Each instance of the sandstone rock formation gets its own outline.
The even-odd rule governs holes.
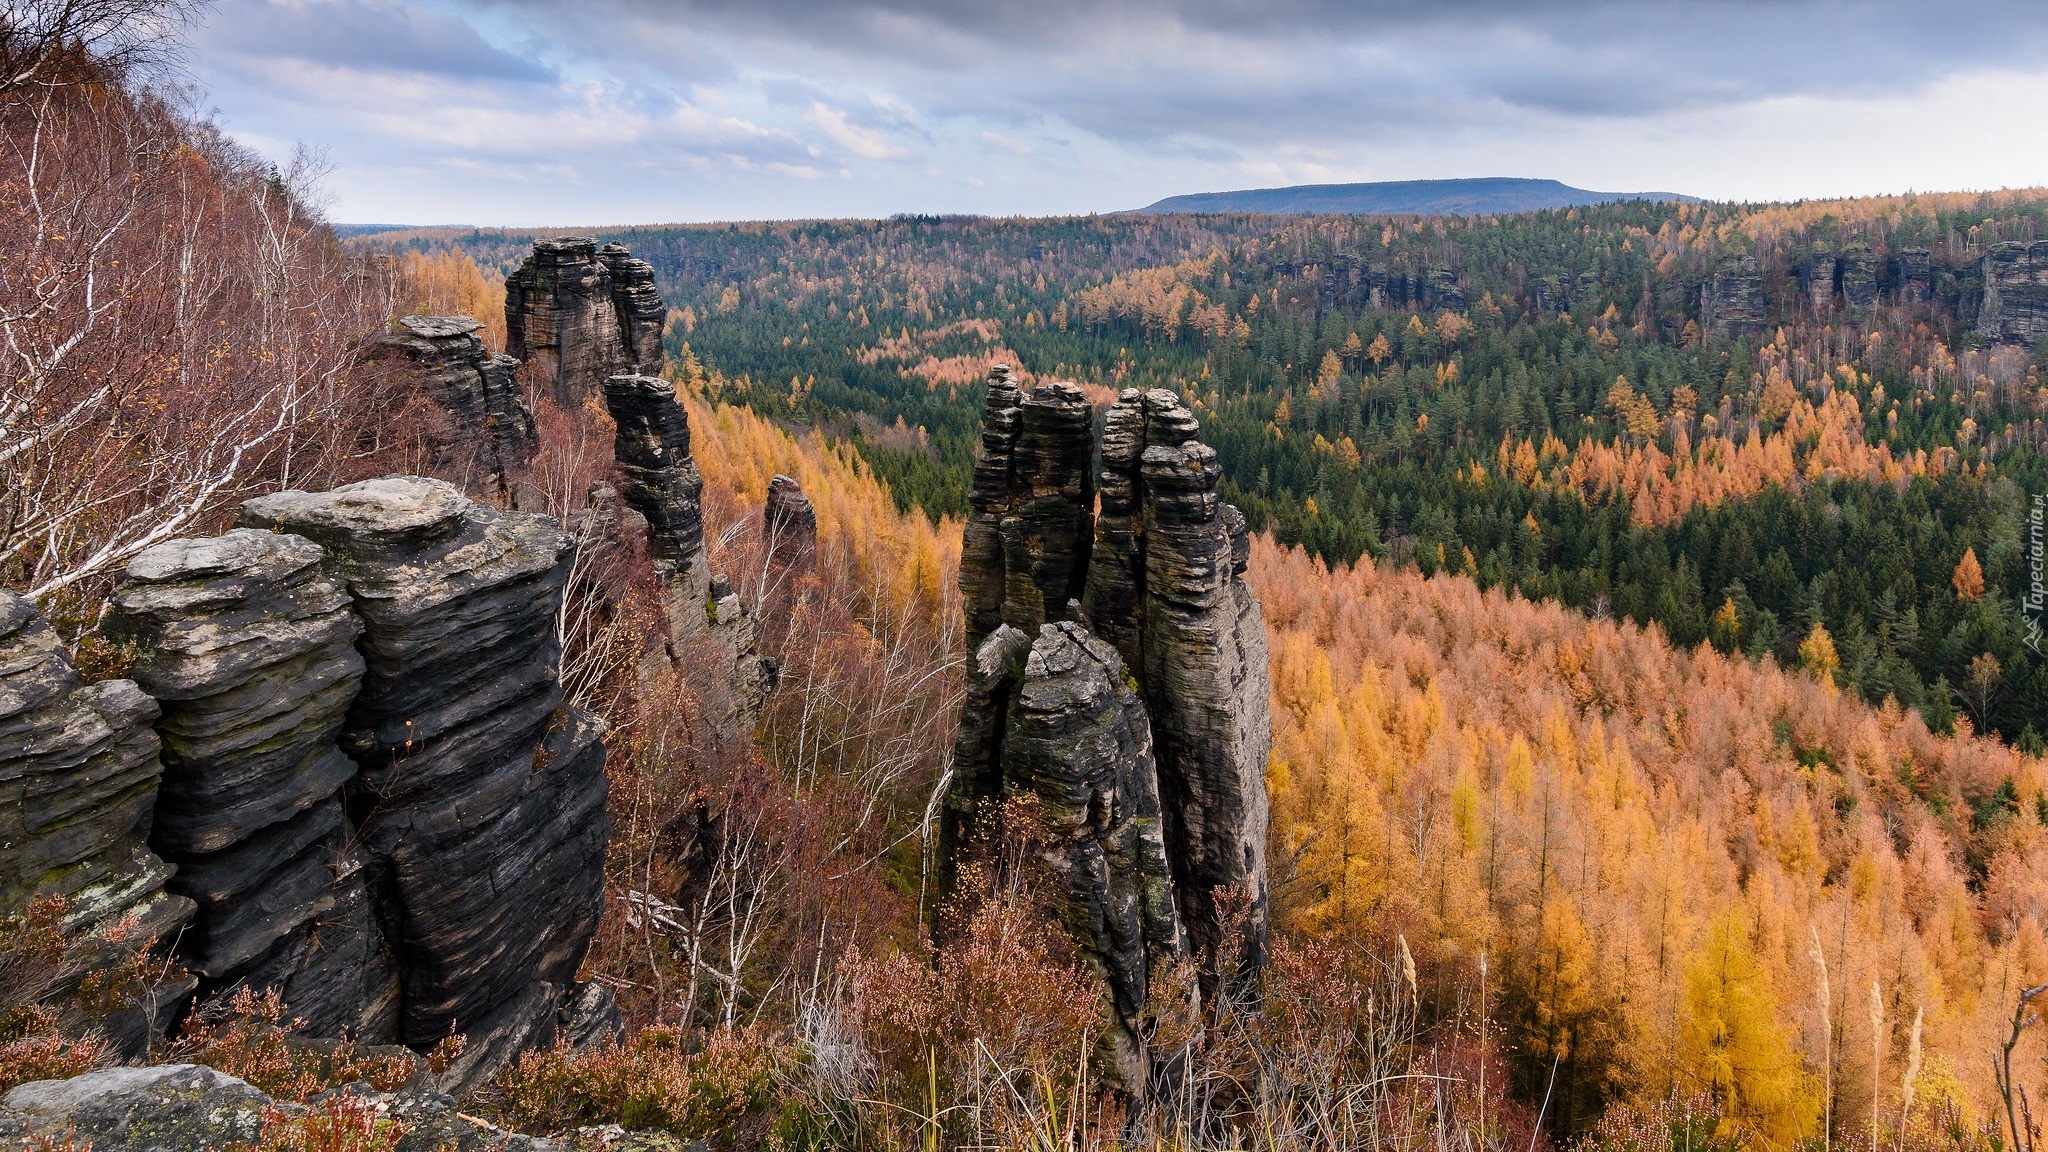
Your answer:
[[[1011,381],[1008,366],[997,365],[989,378],[981,456],[977,464],[963,541],[960,585],[966,597],[968,643],[972,651],[1001,623],[1033,635],[1041,623],[1065,618],[1068,603],[1082,595],[1092,546],[1094,506],[1092,410],[1078,386],[1062,383],[1044,385],[1025,397]]]
[[[103,947],[150,947],[175,935],[193,914],[193,901],[164,890],[175,870],[147,848],[161,770],[158,739],[151,727],[159,707],[130,679],[83,684],[63,644],[29,601],[0,590],[0,910],[17,915],[34,896],[55,895],[66,900],[65,928],[87,959]],[[129,1013],[103,1024],[123,1050],[138,1051],[151,1031],[167,1023],[162,1014]],[[191,985],[167,989],[169,1008]]]
[[[507,352],[521,359],[535,384],[549,389],[559,404],[571,405],[596,392],[610,376],[621,373],[658,371],[662,362],[661,335],[667,311],[653,282],[652,266],[634,258],[620,245],[610,244],[599,250],[593,238],[558,237],[534,241],[532,254],[506,282]]]
[[[602,862],[609,830],[600,721],[561,702],[555,619],[574,541],[547,517],[501,512],[470,502],[443,481],[391,476],[322,493],[288,491],[244,502],[242,524],[296,533],[321,545],[341,573],[363,629],[358,645],[368,665],[339,742],[360,768],[347,795],[387,937],[401,959],[400,1041],[425,1048],[455,1029],[469,1036],[468,1067],[486,1070],[529,1043],[546,1043],[602,908]]]
[[[1984,293],[1977,326],[1977,334],[1996,342],[2030,347],[2048,333],[2048,240],[2027,244],[2012,242],[1995,245],[1986,252],[1983,263]]]
[[[241,527],[213,539],[172,541],[139,554],[114,598],[104,632],[135,655],[135,680],[83,684],[53,632],[26,601],[0,592],[0,912],[11,915],[45,892],[68,898],[67,931],[82,948],[124,920],[127,946],[169,941],[210,997],[240,986],[277,991],[311,1033],[427,1049],[458,1030],[469,1043],[443,1084],[473,1087],[526,1046],[594,1042],[622,1031],[608,992],[571,983],[600,915],[608,822],[601,722],[562,703],[556,621],[575,542],[548,517],[493,511],[438,480],[390,476],[323,493],[288,491],[244,502]],[[106,1022],[119,1041],[141,1041],[195,988],[192,977],[158,990],[150,1016]]]
[[[425,385],[424,389],[450,416],[453,434],[447,443],[435,445],[444,459],[456,466],[473,465],[484,473],[501,475],[525,459],[532,449],[536,429],[515,374],[521,361],[509,355],[491,355],[475,334],[483,325],[468,317],[404,316],[399,319],[406,332],[385,337],[377,342],[382,350],[404,358]]]
[[[130,565],[104,631],[136,646],[140,656],[133,675],[163,708],[155,726],[163,743],[164,779],[157,796],[151,846],[180,868],[169,888],[196,901],[199,911],[176,948],[207,994],[244,980],[278,990],[313,1033],[382,1041],[395,1036],[399,1003],[396,968],[374,920],[358,857],[351,849],[339,793],[358,768],[335,744],[365,667],[353,644],[361,628],[340,580],[326,571],[321,547],[302,537],[239,528],[215,539],[173,541],[142,552]]]
[[[1836,262],[1836,275],[1843,298],[1853,308],[1867,310],[1877,305],[1885,276],[1887,262],[1879,258],[1867,243],[1858,242],[1845,248]]]
[[[728,581],[711,575],[706,557],[701,506],[702,478],[691,455],[688,417],[669,382],[652,376],[629,374],[611,377],[604,384],[604,398],[616,424],[614,453],[626,481],[626,502],[647,521],[650,546],[663,591],[672,648],[706,637],[723,649],[726,669],[722,684],[700,685],[715,726],[729,739],[743,739],[779,674],[774,662],[758,653],[759,622]]]
[[[1727,337],[1754,336],[1764,331],[1766,313],[1760,270],[1755,258],[1747,253],[1736,252],[1723,255],[1717,264],[1712,278],[1703,291],[1702,317],[1713,332]]]
[[[306,1106],[272,1099],[244,1081],[198,1064],[108,1068],[69,1079],[23,1083],[0,1097],[0,1137],[18,1146],[36,1146],[31,1136],[53,1141],[55,1147],[93,1148],[97,1152],[161,1152],[165,1150],[256,1147],[267,1126],[306,1114]],[[412,1089],[369,1095],[383,1119],[405,1126],[393,1152],[555,1152],[559,1144],[497,1129],[459,1112],[454,1098],[427,1090]]]
[[[1123,1084],[1142,1087],[1148,1078],[1144,1045],[1134,1026],[1147,1000],[1150,973],[1186,954],[1166,848],[1151,731],[1144,705],[1129,685],[1117,651],[1075,621],[1043,624],[1035,641],[1008,625],[999,626],[969,661],[968,688],[951,787],[943,814],[942,833],[950,864],[968,827],[987,804],[1028,796],[1043,824],[1044,856],[1064,889],[1061,915],[1079,955],[1104,984],[1112,1009],[1106,1051]]]
[[[1145,998],[1145,967],[1192,949],[1209,963],[1208,983],[1262,964],[1266,942],[1265,767],[1271,745],[1266,654],[1260,607],[1241,577],[1250,546],[1245,522],[1215,491],[1221,471],[1192,414],[1171,392],[1126,390],[1105,414],[1099,519],[1092,515],[1096,487],[1085,474],[1093,450],[1088,406],[1072,385],[1046,385],[1025,398],[1000,367],[992,374],[960,577],[972,656],[940,846],[944,885],[991,800],[1036,795],[1059,844],[1044,855],[1068,886],[1068,922],[1081,951],[1101,974],[1123,1030],[1110,1039],[1126,1075],[1144,1067],[1131,1015]],[[1147,901],[1171,890],[1175,916]]]
[[[817,539],[817,519],[813,504],[796,479],[778,473],[771,479],[763,509],[762,528],[765,546],[769,551],[771,564],[806,569],[814,562]]]
[[[626,482],[626,497],[631,507],[647,520],[650,546],[661,583],[701,606],[709,587],[701,511],[702,478],[692,457],[688,419],[669,382],[653,376],[627,374],[605,380],[603,396],[616,425],[614,454]],[[690,631],[701,619],[672,621],[672,630]]]

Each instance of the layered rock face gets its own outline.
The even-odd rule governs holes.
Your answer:
[[[614,456],[625,478],[627,503],[648,522],[649,542],[658,574],[664,585],[678,590],[701,605],[709,586],[701,513],[702,478],[692,457],[688,419],[669,382],[653,376],[630,374],[611,377],[604,382],[604,399],[615,424]]]
[[[1098,519],[1090,513],[1096,486],[1076,474],[1094,454],[1087,406],[1072,385],[1046,385],[1024,398],[1001,368],[993,376],[960,577],[972,654],[950,789],[941,823],[941,858],[951,870],[972,840],[974,822],[992,800],[1034,794],[1059,846],[1045,856],[1068,886],[1069,929],[1099,972],[1120,1021],[1121,1068],[1142,1069],[1133,1023],[1146,991],[1139,951],[1153,964],[1192,949],[1212,964],[1248,970],[1264,962],[1267,902],[1265,765],[1271,745],[1266,654],[1260,607],[1241,577],[1250,545],[1244,518],[1216,495],[1220,469],[1192,414],[1171,392],[1126,390],[1105,415]],[[1147,901],[1170,890],[1174,916]],[[1211,969],[1210,981],[1235,974]]]
[[[1024,396],[1012,381],[1007,366],[998,365],[989,378],[981,458],[977,463],[963,543],[960,584],[967,598],[968,643],[972,651],[1002,623],[1032,635],[1043,622],[1067,619],[1069,601],[1078,600],[1086,580],[1093,535],[1094,502],[1092,410],[1080,390],[1069,383],[1048,384]]]
[[[814,562],[817,538],[817,521],[815,508],[798,481],[791,477],[778,474],[771,479],[763,508],[762,523],[763,536],[772,564],[807,569]]]
[[[365,667],[354,645],[361,628],[341,581],[325,570],[322,548],[303,537],[239,528],[215,539],[174,541],[145,551],[132,562],[104,630],[140,651],[134,676],[163,708],[156,725],[163,744],[164,779],[158,793],[150,846],[179,867],[169,889],[196,901],[198,913],[177,944],[180,957],[202,979],[202,995],[241,982],[277,989],[312,1032],[381,1042],[395,1036],[399,1003],[396,968],[371,913],[360,857],[352,849],[339,793],[358,768],[335,744]]]
[[[1985,254],[1983,268],[1985,287],[1977,328],[1978,334],[1996,342],[2029,346],[2048,334],[2048,241],[2037,241],[2031,244],[2005,243],[1993,246]]]
[[[662,580],[671,647],[707,637],[723,649],[726,671],[722,684],[700,686],[716,726],[728,739],[742,739],[780,675],[773,661],[758,653],[759,622],[727,580],[711,575],[705,550],[701,502],[703,480],[691,455],[688,418],[669,381],[632,373],[607,379],[603,396],[616,424],[614,453],[625,479],[627,503],[646,520],[658,577]]]
[[[66,929],[89,940],[134,917],[130,941],[146,944],[172,936],[192,915],[193,902],[164,889],[175,870],[147,848],[162,769],[156,732],[157,704],[129,679],[83,684],[61,641],[28,600],[0,591],[0,906],[14,913],[38,895],[58,895],[67,901]]]
[[[1145,1046],[1135,1026],[1147,1001],[1150,972],[1186,954],[1167,853],[1150,723],[1143,703],[1126,682],[1124,665],[1115,648],[1070,621],[1043,624],[1035,640],[1009,625],[999,626],[970,659],[954,785],[946,799],[941,836],[953,850],[985,804],[1029,797],[1043,821],[1044,857],[1063,887],[1062,920],[1082,959],[1104,984],[1112,1010],[1105,1048],[1120,1081],[1140,1087],[1149,1079]]]
[[[601,910],[603,856],[609,832],[601,721],[561,703],[555,623],[574,543],[550,518],[494,510],[469,501],[444,482],[393,476],[322,493],[284,492],[245,502],[241,521],[301,535],[321,546],[346,578],[346,590],[362,625],[363,681],[346,717],[339,743],[360,768],[346,792],[386,935],[400,958],[399,1040],[421,1048],[458,1029],[469,1037],[466,1066],[492,1068],[521,1047],[548,1042]]]
[[[1731,253],[1720,258],[1706,293],[1707,297],[1702,310],[1710,328],[1718,334],[1733,337],[1762,333],[1765,325],[1765,303],[1759,266],[1754,257],[1746,253]]]
[[[473,462],[484,471],[501,475],[526,458],[533,446],[535,427],[516,376],[521,361],[509,355],[491,355],[475,334],[483,325],[469,317],[406,316],[399,319],[406,331],[379,339],[380,349],[405,358],[425,385],[424,391],[451,415],[455,436],[451,442],[436,446],[444,457],[457,464]]]
[[[550,519],[479,506],[442,481],[390,476],[323,493],[289,491],[244,502],[241,527],[213,539],[171,541],[139,554],[114,598],[104,631],[136,654],[135,680],[83,685],[54,634],[25,601],[0,592],[0,909],[12,912],[45,892],[69,898],[70,932],[81,942],[125,919],[128,944],[168,941],[209,997],[240,987],[277,991],[310,1033],[427,1049],[457,1030],[469,1040],[443,1087],[474,1087],[524,1047],[616,1037],[620,1020],[607,992],[571,983],[600,916],[608,822],[601,722],[562,703],[556,622],[575,541]],[[114,1021],[117,1039],[139,1039],[164,1020]],[[166,1015],[194,989],[190,981],[158,991]]]
[[[624,372],[657,372],[662,362],[661,335],[667,311],[653,282],[653,268],[614,243],[599,250],[594,240],[578,236],[535,240],[532,254],[506,282],[507,351],[521,359],[537,385],[550,389],[558,403],[569,406],[596,392],[610,376]]]

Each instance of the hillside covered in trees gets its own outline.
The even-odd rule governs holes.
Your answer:
[[[1190,396],[1224,459],[1228,497],[1280,538],[1335,562],[1371,555],[1659,626],[1674,642],[1818,663],[1873,704],[1893,696],[1945,732],[1956,716],[2037,749],[2048,690],[2016,604],[2027,583],[2025,496],[2043,491],[2043,317],[2036,247],[2048,195],[2004,193],[1759,206],[1627,203],[1510,216],[1338,218],[1175,216],[1056,220],[915,219],[696,226],[610,232],[649,255],[676,310],[668,337],[673,353],[730,381],[724,398],[850,439],[901,501],[936,515],[964,512],[981,373],[990,362],[1012,362],[1026,379],[1070,378],[1105,390],[1168,385]],[[477,263],[480,288],[502,273],[521,235],[427,230],[373,237],[378,247]]]

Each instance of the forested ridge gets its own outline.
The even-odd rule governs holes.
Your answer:
[[[1873,704],[1893,695],[1945,731],[1955,714],[2035,748],[2048,691],[2015,604],[2026,583],[2024,494],[2042,491],[2042,349],[2026,344],[2027,318],[1986,288],[1986,256],[2041,236],[2048,196],[2025,192],[1769,205],[1618,204],[1493,218],[1117,217],[1032,221],[961,218],[714,225],[608,232],[650,255],[676,309],[668,339],[675,354],[724,374],[728,400],[850,438],[900,501],[935,514],[963,512],[983,370],[1010,361],[1028,378],[1070,378],[1105,388],[1169,386],[1187,394],[1225,462],[1227,496],[1281,539],[1338,562],[1369,554],[1659,626],[1674,640],[1796,661],[1818,625],[1827,641],[1807,653]],[[523,234],[432,230],[375,236],[376,245],[479,260],[486,279],[505,268]],[[1983,594],[1955,583],[1966,552],[1983,577]]]

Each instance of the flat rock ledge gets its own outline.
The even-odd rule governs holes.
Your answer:
[[[308,1113],[307,1106],[274,1100],[246,1082],[202,1065],[177,1064],[104,1069],[65,1080],[38,1081],[20,1085],[0,1097],[0,1138],[13,1147],[27,1147],[30,1136],[42,1136],[100,1152],[190,1152],[255,1144],[266,1126]],[[365,1085],[350,1088],[374,1102],[384,1117],[408,1128],[395,1152],[559,1152],[562,1144],[505,1131],[458,1112],[454,1098],[434,1092],[375,1093]]]

